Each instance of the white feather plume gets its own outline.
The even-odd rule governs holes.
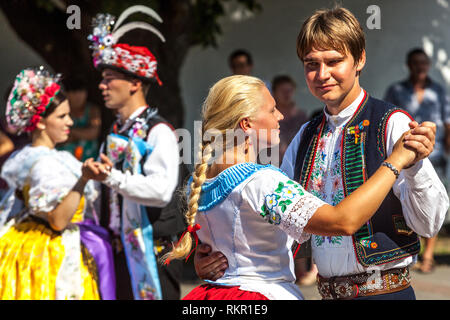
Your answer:
[[[128,8],[123,12],[122,13],[117,20],[113,30],[113,33],[127,17],[136,12],[140,12],[148,15],[156,20],[161,23],[163,22],[163,21],[159,15],[152,9],[146,6],[140,5],[136,5]]]
[[[126,33],[134,29],[144,29],[152,32],[158,36],[162,41],[162,42],[166,42],[164,37],[156,28],[149,24],[144,22],[131,22],[124,25],[112,33],[113,41],[115,43],[117,43],[120,38]]]

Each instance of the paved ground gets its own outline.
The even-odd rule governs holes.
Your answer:
[[[450,300],[450,237],[443,237],[438,239],[438,243],[435,252],[437,253],[435,257],[436,261],[436,269],[430,274],[423,274],[416,271],[412,271],[412,283],[418,300]],[[311,300],[319,300],[320,297],[314,284],[313,286],[299,286],[306,299]],[[182,284],[182,296],[185,296],[190,290],[202,282],[196,281],[196,280],[186,281]]]

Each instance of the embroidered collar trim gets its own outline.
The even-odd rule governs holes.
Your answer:
[[[257,171],[265,169],[270,169],[278,171],[284,174],[280,169],[270,165],[262,165],[254,163],[240,163],[224,170],[216,177],[210,181],[205,182],[202,186],[202,192],[199,201],[199,206],[198,211],[206,211],[211,209],[225,200],[228,195],[240,184]],[[192,182],[192,176],[188,182],[188,188]]]

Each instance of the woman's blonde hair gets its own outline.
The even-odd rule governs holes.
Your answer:
[[[188,209],[185,215],[187,225],[193,227],[195,224],[195,217],[197,213],[202,186],[206,179],[206,174],[212,154],[213,149],[211,145],[214,141],[206,141],[204,133],[209,130],[213,130],[225,137],[227,130],[239,128],[240,121],[246,117],[251,118],[256,115],[263,103],[263,99],[262,90],[265,85],[260,79],[254,77],[241,75],[236,75],[222,79],[214,84],[203,104],[202,115],[202,137],[199,150],[200,160],[192,174],[193,181],[190,186],[190,190],[188,204]],[[162,257],[162,261],[173,259],[180,259],[186,257],[192,249],[192,238],[190,233],[186,232],[184,235],[168,254]]]
[[[303,61],[306,55],[314,48],[320,50],[335,50],[343,54],[350,53],[353,57],[356,65],[362,57],[365,47],[365,36],[360,24],[353,14],[347,9],[341,7],[337,7],[333,9],[326,9],[318,10],[304,22],[297,38],[297,56]]]

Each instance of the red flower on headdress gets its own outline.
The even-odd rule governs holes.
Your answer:
[[[50,101],[50,97],[46,94],[42,94],[40,97],[41,102],[40,106],[44,107],[44,108],[48,105]]]
[[[56,83],[52,83],[51,85],[45,88],[45,94],[48,95],[51,99],[56,93],[56,92],[60,90],[60,85],[59,85]]]
[[[37,123],[41,120],[41,116],[37,114],[34,114],[30,120],[30,123],[25,129],[26,132],[30,132],[33,131],[36,127]]]
[[[44,112],[45,112],[46,108],[47,107],[43,105],[39,105],[41,106],[36,107],[36,114],[40,114]]]

